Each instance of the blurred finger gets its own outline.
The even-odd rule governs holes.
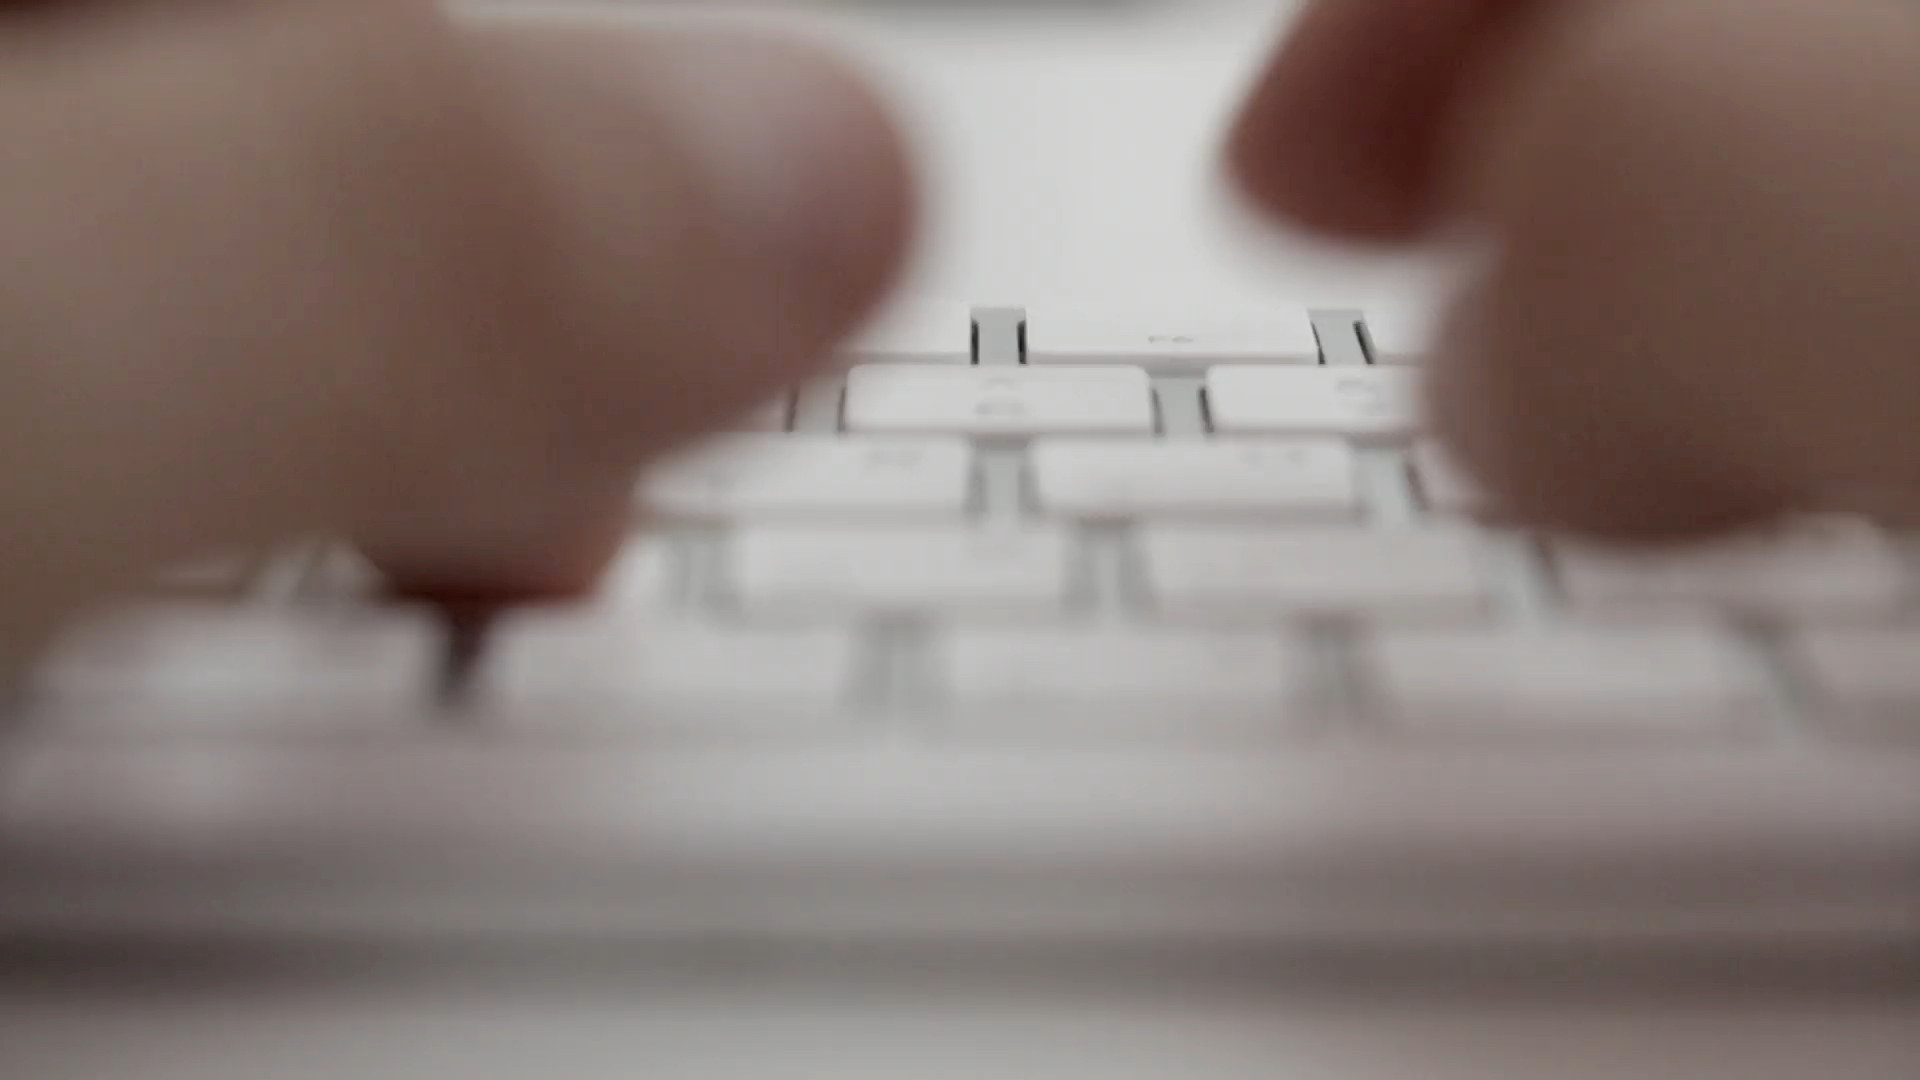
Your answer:
[[[99,29],[15,51],[0,71],[0,213],[11,255],[0,267],[0,312],[15,341],[0,376],[0,511],[35,528],[0,539],[9,617],[27,626],[144,568],[218,544],[268,540],[310,530],[350,529],[403,560],[432,548],[441,564],[487,574],[619,498],[638,463],[802,377],[885,289],[909,226],[908,183],[891,127],[855,78],[808,48],[770,39],[452,27],[425,5],[347,4],[204,9],[128,34]]]
[[[1476,57],[1495,47],[1500,27],[1541,0],[1317,0],[1307,8],[1248,99],[1230,137],[1229,161],[1242,187],[1260,204],[1297,224],[1352,240],[1401,242],[1432,224],[1432,183],[1444,125],[1464,76],[1476,66]]]
[[[1498,260],[1446,334],[1433,367],[1436,421],[1465,463],[1529,522],[1636,539],[1691,535],[1795,509],[1881,509],[1920,498],[1920,224],[1920,68],[1920,13],[1874,0],[1811,5],[1784,0],[1626,0],[1564,7],[1480,78],[1457,123],[1459,173],[1446,182],[1498,236]]]

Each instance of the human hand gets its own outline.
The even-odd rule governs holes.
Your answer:
[[[399,579],[427,589],[562,590],[589,582],[614,546],[642,462],[801,381],[885,290],[910,231],[910,185],[892,127],[855,77],[802,46],[760,38],[591,26],[455,25],[426,2],[344,0],[322,4],[229,4],[13,15],[0,54],[0,320],[7,346],[0,363],[0,657],[32,643],[60,615],[162,566],[215,549],[324,533],[351,536]]]
[[[1433,420],[1460,460],[1508,510],[1529,523],[1635,541],[1687,538],[1804,509],[1911,515],[1920,507],[1920,7],[1892,0],[1316,0],[1253,95],[1231,140],[1232,167],[1253,199],[1295,223],[1339,238],[1397,245],[1456,228],[1493,240],[1491,266],[1474,281],[1443,330],[1428,381]]]

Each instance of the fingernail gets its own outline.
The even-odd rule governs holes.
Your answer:
[[[799,286],[860,304],[890,276],[908,228],[910,190],[897,133],[870,93],[849,72],[811,48],[791,42],[741,34],[692,38],[663,57],[649,78],[659,77],[666,108],[706,170],[721,211],[744,241]]]

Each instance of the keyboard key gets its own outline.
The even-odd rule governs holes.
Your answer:
[[[1443,733],[1490,731],[1523,733],[1618,732],[1683,734],[1720,729],[1767,706],[1766,688],[1760,674],[1727,636],[1704,627],[1667,626],[1607,629],[1580,627],[1483,631],[1395,631],[1376,634],[1366,648],[1393,720],[1413,731]]]
[[[958,516],[966,510],[970,499],[972,452],[964,440],[940,438],[858,439],[823,435],[729,439],[655,472],[642,485],[641,500],[652,514],[668,519],[717,520],[760,517],[851,516]]]
[[[1669,608],[1714,608],[1765,616],[1887,616],[1904,608],[1912,598],[1909,577],[1898,553],[1880,535],[1861,527],[1811,530],[1796,534],[1756,537],[1665,552],[1633,552],[1602,550],[1567,543],[1557,546],[1556,559],[1562,584],[1573,604],[1592,610],[1625,610]]]
[[[1225,717],[1260,728],[1278,729],[1303,715],[1308,665],[1303,649],[1272,634],[1102,629],[961,630],[947,636],[944,654],[946,684],[956,704],[969,713],[968,727],[992,720],[1007,710],[1034,709],[1021,715],[1028,726],[1051,730],[1062,721],[1077,724],[1090,721],[1096,730],[1123,727],[1137,730],[1143,722],[1174,733],[1198,731]],[[1077,705],[1091,708],[1091,714],[1067,715]]]
[[[1211,369],[1207,376],[1207,406],[1214,430],[1224,434],[1252,434],[1329,436],[1371,441],[1394,441],[1408,436],[1413,429],[1416,410],[1412,382],[1407,372],[1375,367],[1286,367],[1222,366]]]
[[[1265,530],[1156,526],[1142,530],[1140,540],[1150,587],[1160,610],[1172,614],[1284,615],[1318,617],[1398,617],[1471,616],[1484,610],[1489,602],[1483,541],[1466,530],[1375,530],[1333,528]]]
[[[1216,364],[1273,362],[1319,364],[1321,350],[1306,310],[1290,318],[1252,319],[1171,319],[1133,318],[1113,310],[1029,309],[1025,335],[1029,364],[1107,363],[1112,364],[1177,364],[1201,367]]]
[[[1920,626],[1891,627],[1816,627],[1803,629],[1786,640],[1787,655],[1806,674],[1818,709],[1838,711],[1848,721],[1866,720],[1889,729],[1904,729],[1906,734],[1920,735]]]
[[[734,586],[741,603],[750,609],[892,613],[1057,613],[1068,600],[1070,550],[1066,533],[1042,529],[748,529],[736,534],[729,545]]]
[[[1354,451],[1338,441],[1245,442],[1148,442],[1125,440],[1043,440],[1035,442],[1030,457],[1039,506],[1046,512],[1079,518],[1180,517],[1233,517],[1353,519],[1361,508]]]
[[[584,726],[620,731],[668,725],[667,714],[706,727],[781,727],[844,702],[854,679],[856,640],[845,630],[754,629],[653,621],[624,612],[527,612],[502,621],[493,632],[476,683],[477,697],[489,716],[516,730],[578,729]]]
[[[1483,515],[1489,511],[1488,499],[1477,483],[1459,468],[1438,444],[1422,441],[1413,448],[1410,464],[1410,475],[1423,506],[1432,512],[1442,514]]]
[[[846,354],[861,362],[942,362],[966,364],[971,362],[973,349],[972,307],[963,303],[925,302],[901,302],[886,308],[862,330],[845,350]]]
[[[400,732],[427,705],[443,652],[440,626],[426,614],[390,608],[373,611],[315,611],[236,609],[222,606],[170,605],[116,611],[79,625],[62,637],[35,670],[29,684],[31,715],[67,731],[191,732],[212,727],[272,730],[384,726]]]
[[[856,368],[848,375],[844,422],[851,431],[872,433],[1028,436],[1046,434],[1151,434],[1155,429],[1154,399],[1149,379],[1143,369],[1128,367],[1044,368],[1028,367],[954,367],[875,365]]]

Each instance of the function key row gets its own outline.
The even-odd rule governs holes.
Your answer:
[[[1199,365],[1246,363],[1319,364],[1323,353],[1308,312],[1302,308],[1282,316],[1201,316],[1147,317],[1123,309],[1057,307],[1029,313],[1021,327],[1021,358],[1030,364],[1154,364]],[[864,362],[967,363],[975,357],[974,309],[963,303],[899,303],[882,312],[842,350],[852,360]]]
[[[1024,328],[1024,356],[1029,364],[1129,363],[1199,367],[1256,363],[1269,364],[1314,365],[1322,361],[1322,348],[1306,310],[1287,317],[1153,319],[1120,311],[1059,309],[1029,310]]]
[[[843,420],[847,431],[876,434],[961,434],[991,436],[1082,435],[1150,435],[1157,429],[1157,408],[1153,388],[1143,368],[1095,366],[1069,369],[1030,367],[943,367],[924,365],[871,365],[854,368],[847,376]]]
[[[982,437],[1095,436],[1151,436],[1159,430],[1159,403],[1155,387],[1144,368],[1098,364],[1070,367],[873,364],[853,368],[847,375],[839,426],[855,434],[915,435],[942,434]],[[1406,441],[1418,426],[1412,371],[1392,369],[1224,365],[1207,368],[1202,392],[1210,429],[1216,434],[1322,436],[1391,443]],[[755,433],[783,432],[792,425],[793,401],[789,396],[753,412],[732,425],[735,431]]]
[[[1048,305],[1023,309],[1019,358],[1032,365],[1128,364],[1180,370],[1234,364],[1318,365],[1328,355],[1307,309],[1292,309],[1283,314],[1155,314],[1108,307]],[[884,312],[843,350],[855,362],[969,363],[975,355],[974,308],[960,303],[901,303]],[[1436,327],[1438,307],[1430,299],[1368,305],[1353,328],[1359,355],[1378,365],[1414,364],[1423,356]]]

